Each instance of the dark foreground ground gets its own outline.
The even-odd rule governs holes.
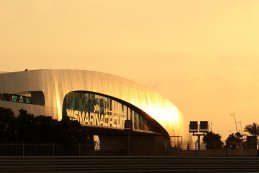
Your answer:
[[[151,156],[147,157],[127,156],[104,156],[82,157],[69,157],[65,156],[55,157],[10,157],[0,157],[0,172],[3,173],[10,173],[8,172],[16,173],[20,172],[27,173],[66,173],[103,172],[141,172],[145,173],[162,172],[259,172],[259,157],[187,157],[179,157]]]

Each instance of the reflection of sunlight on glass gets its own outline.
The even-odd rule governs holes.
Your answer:
[[[58,119],[61,120],[62,118],[62,108],[60,100],[59,89],[58,85],[55,85],[55,92],[56,96],[55,100],[56,98],[57,111]],[[56,82],[57,80],[55,77],[55,84],[56,83],[57,83],[59,82]]]
[[[146,97],[147,102],[142,102],[139,100],[135,99],[130,102],[133,103],[143,110],[153,118],[159,123],[166,129],[170,136],[177,135],[181,136],[182,134],[182,130],[183,126],[182,121],[182,116],[180,112],[176,106],[174,105],[168,100],[160,96],[153,93],[145,92],[146,95],[143,97]],[[139,97],[134,97],[137,98]]]
[[[182,117],[180,111],[172,104],[164,102],[164,103],[159,104],[151,106],[148,108],[147,113],[149,114],[157,121],[168,131],[169,135],[181,135],[182,133]]]
[[[59,96],[58,92],[56,92],[56,99],[57,103],[56,101],[57,105],[57,111],[58,119],[61,120],[62,118],[62,110]]]

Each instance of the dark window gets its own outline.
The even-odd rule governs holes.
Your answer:
[[[45,105],[45,101],[44,94],[42,91],[26,91],[28,92],[17,93],[13,94],[7,93],[0,94],[0,100],[5,101],[7,101],[17,103],[31,104],[38,105]]]

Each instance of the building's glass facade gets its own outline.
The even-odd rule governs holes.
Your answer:
[[[124,129],[124,124],[125,120],[132,120],[133,128],[134,131],[156,132],[156,131],[152,124],[145,115],[141,115],[141,112],[132,106],[124,104],[124,102],[114,98],[96,93],[85,91],[74,91],[67,94],[64,99],[63,108],[63,116],[68,116],[72,119],[77,120],[83,125],[90,126],[98,126],[107,128],[111,128]]]

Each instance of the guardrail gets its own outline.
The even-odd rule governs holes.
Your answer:
[[[18,143],[14,144],[0,144],[0,157],[3,156],[91,156],[95,155],[95,150],[93,145],[87,144],[68,145],[56,144],[55,143],[51,144],[33,144]]]
[[[160,172],[259,172],[259,158],[255,157],[210,157],[194,158],[196,157],[188,158],[166,157],[159,156],[153,157],[120,157],[116,156],[110,157],[97,156],[91,157],[69,157],[61,156],[59,157],[0,157],[0,172],[11,173],[18,172],[23,173],[27,172],[40,173],[44,172],[53,173],[72,173],[95,172],[101,173],[102,172],[143,172],[147,173]]]
[[[48,144],[33,144],[18,143],[14,144],[0,144],[0,157],[3,156],[127,156],[127,149],[113,150],[103,150],[92,145],[88,144],[65,145],[52,143]],[[252,157],[256,156],[259,154],[256,149],[245,149],[241,150],[235,149],[228,150],[230,149],[207,150],[202,150],[198,153],[197,151],[193,150],[184,150],[172,148],[167,151],[167,153],[163,153],[164,156],[188,157],[193,157],[197,156],[206,157],[243,157],[241,156]],[[141,155],[136,153],[135,153],[135,155]]]

